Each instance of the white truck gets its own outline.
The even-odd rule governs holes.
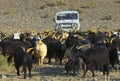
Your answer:
[[[80,26],[80,22],[79,13],[76,11],[70,10],[66,10],[68,11],[61,11],[56,13],[54,21],[55,21],[55,30],[57,31],[58,30],[62,30],[70,32],[71,31],[75,29],[79,31],[81,29]]]

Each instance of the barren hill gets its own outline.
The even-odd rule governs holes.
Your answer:
[[[54,16],[57,11],[66,10],[70,9],[77,10],[80,12],[80,17],[82,18],[81,25],[81,29],[84,30],[95,28],[104,30],[109,29],[120,29],[120,0],[0,0],[0,30],[4,31],[3,30],[11,32],[15,31],[24,30],[24,29],[27,30],[42,31],[47,28],[53,30],[54,28],[54,24],[53,20]]]

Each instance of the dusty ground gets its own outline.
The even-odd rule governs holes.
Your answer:
[[[65,65],[59,65],[54,63],[54,58],[51,64],[47,64],[45,63],[43,67],[40,67],[36,65],[33,66],[32,71],[32,78],[29,78],[28,76],[28,72],[27,75],[27,79],[23,79],[23,74],[21,71],[21,76],[17,76],[16,71],[12,63],[9,67],[5,62],[5,64],[2,69],[0,67],[0,81],[107,81],[107,77],[105,76],[103,76],[102,72],[96,71],[95,72],[96,77],[94,78],[91,77],[91,73],[92,72],[88,71],[86,76],[85,78],[81,78],[83,73],[83,70],[80,70],[78,74],[77,72],[77,75],[74,76],[71,72],[71,74],[66,74],[66,72],[64,66]],[[110,70],[110,74],[108,78],[108,81],[120,81],[120,70],[119,71],[115,70]],[[120,67],[118,68],[120,69]],[[21,69],[22,71],[22,68]]]
[[[74,76],[71,74],[66,74],[66,73],[63,66],[55,65],[45,65],[45,66],[41,68],[39,67],[33,68],[32,73],[32,78],[28,78],[24,80],[23,77],[23,75],[19,76],[19,78],[16,74],[16,71],[15,71],[11,73],[7,73],[3,74],[8,78],[0,79],[0,80],[5,81],[95,81],[93,80],[98,81],[106,81],[107,79],[107,77],[103,76],[101,72],[94,72],[96,73],[96,77],[94,78],[91,77],[91,73],[89,71],[87,74],[86,78],[81,78],[83,72],[81,70],[80,73],[78,75]],[[120,76],[119,78],[120,73],[118,72],[113,71],[115,72],[110,72],[109,81],[120,81]]]

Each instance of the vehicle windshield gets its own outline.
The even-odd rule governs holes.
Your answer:
[[[74,20],[78,19],[78,17],[77,13],[59,13],[57,16],[57,20],[69,20],[73,19]]]

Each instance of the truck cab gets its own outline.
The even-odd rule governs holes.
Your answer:
[[[79,19],[79,13],[76,11],[71,10],[67,11],[60,11],[56,13],[54,21],[55,21],[55,28],[56,32],[58,30],[63,30],[69,32],[75,30],[75,29],[79,31],[80,29],[80,19],[79,21],[80,17]]]

